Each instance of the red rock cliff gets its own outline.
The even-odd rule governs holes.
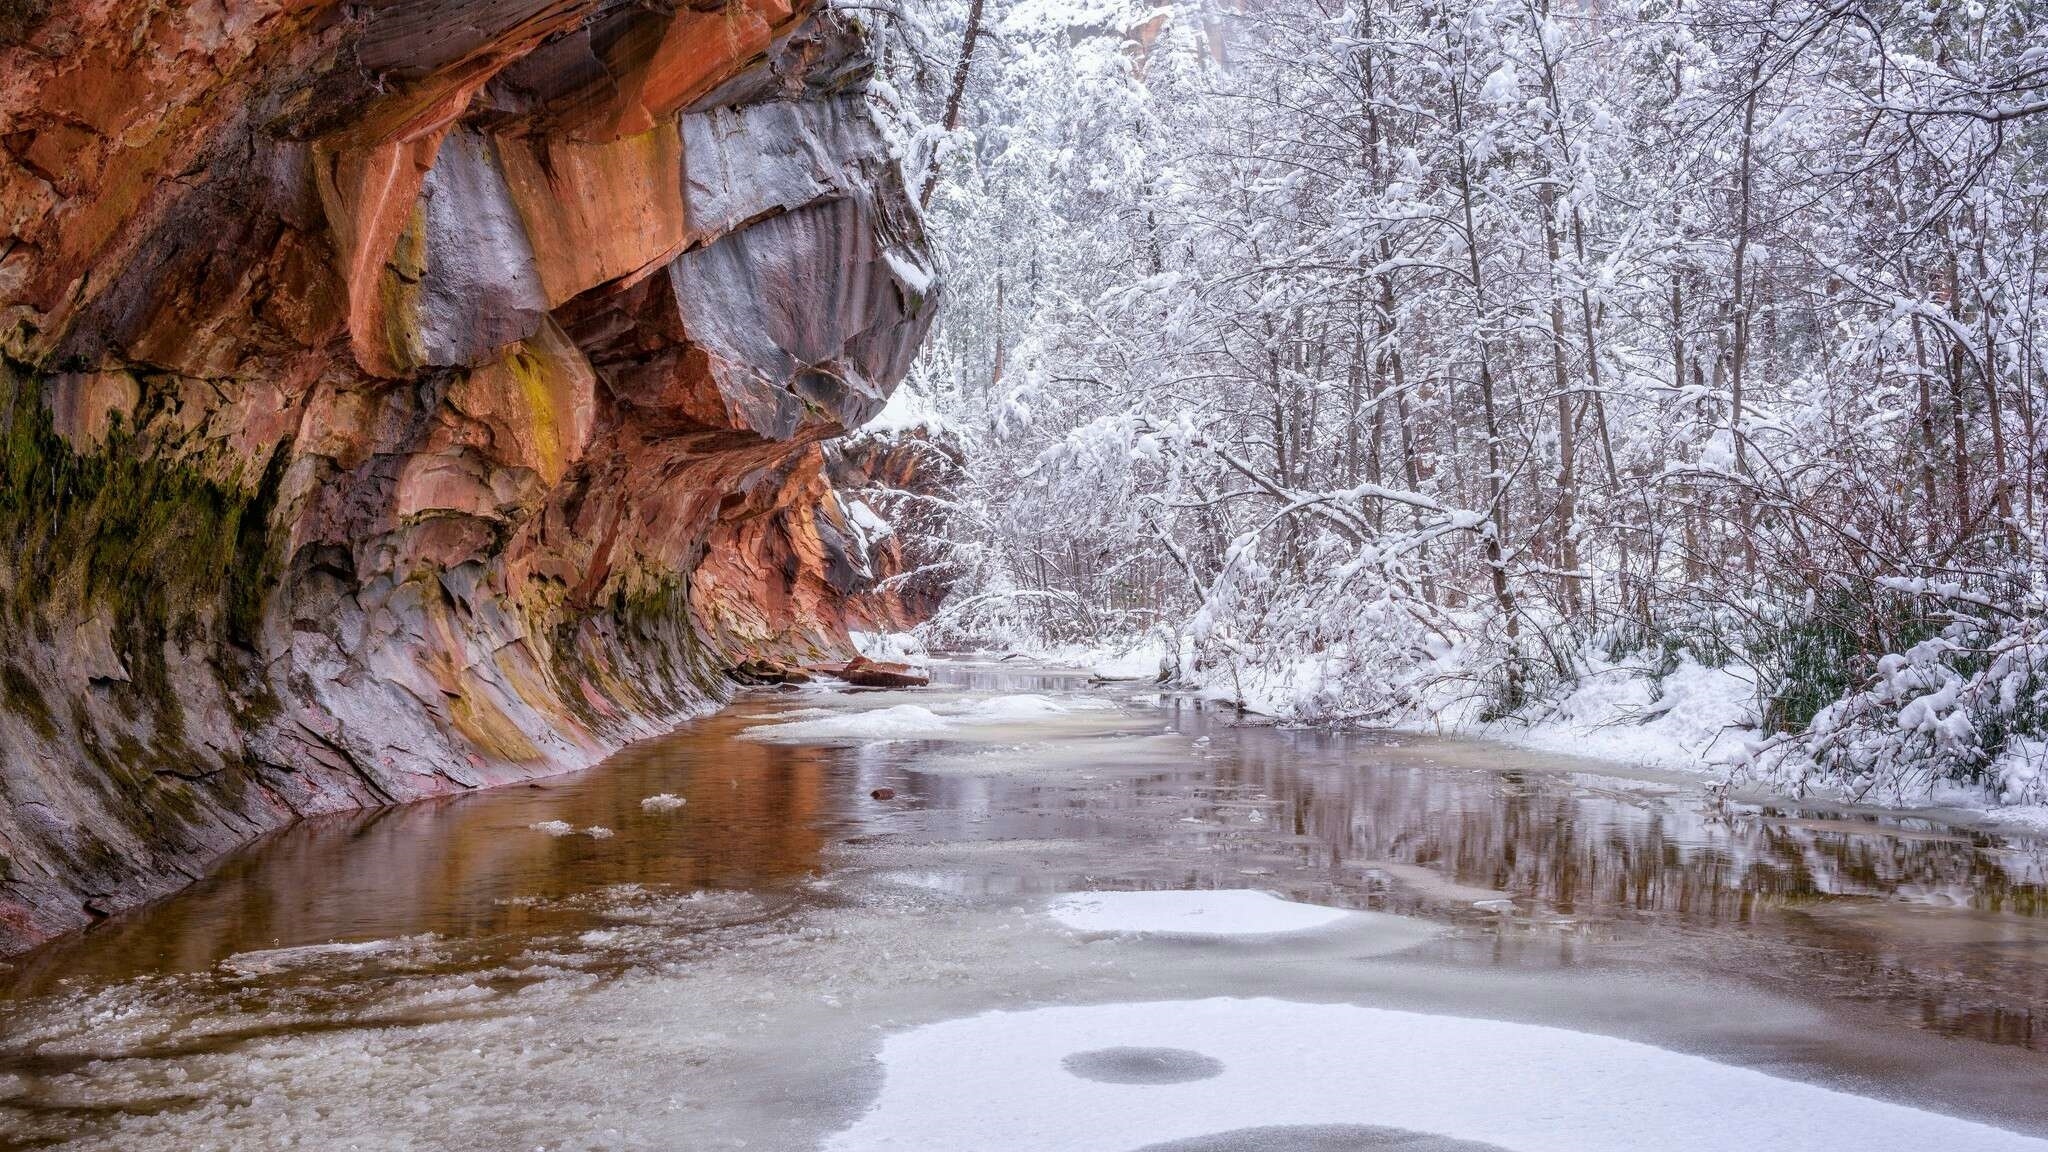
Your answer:
[[[303,814],[416,798],[580,767],[689,713],[733,663],[839,651],[846,600],[872,576],[824,470],[823,443],[871,417],[908,366],[933,312],[931,260],[866,91],[871,59],[857,18],[778,0],[206,0],[0,1],[0,790],[0,951],[45,938],[181,884],[224,849]]]

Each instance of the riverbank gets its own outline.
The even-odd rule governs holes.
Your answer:
[[[2048,804],[2004,803],[1993,789],[1924,777],[1907,786],[1853,788],[1813,777],[1793,761],[1764,765],[1752,754],[1768,740],[1759,725],[1754,680],[1740,669],[1707,667],[1683,656],[1667,669],[1622,662],[1588,668],[1577,683],[1504,719],[1485,720],[1474,700],[1447,691],[1425,708],[1364,723],[1301,719],[1295,693],[1309,673],[1276,671],[1232,684],[1175,685],[1173,689],[1232,706],[1244,699],[1248,719],[1277,724],[1304,724],[1450,736],[1577,758],[1628,771],[1657,770],[1726,789],[1731,796],[1752,802],[1816,800],[1867,812],[1914,816],[2013,832],[2048,833]],[[1075,646],[1022,655],[1024,659],[1110,681],[1150,681],[1159,678],[1167,652],[1156,640],[1135,646]],[[980,653],[977,658],[1002,659],[1020,655]],[[896,639],[888,650],[903,651],[905,642]]]

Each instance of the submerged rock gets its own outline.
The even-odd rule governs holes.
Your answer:
[[[439,0],[239,6],[56,2],[0,29],[0,447],[0,952],[21,947],[182,884],[225,849],[302,815],[429,796],[581,767],[688,714],[722,690],[721,668],[785,670],[845,653],[847,624],[901,626],[903,601],[861,599],[895,568],[868,555],[828,474],[823,444],[876,414],[904,372],[934,314],[936,285],[918,219],[864,92],[872,61],[856,22],[777,0],[668,6],[612,0]]]

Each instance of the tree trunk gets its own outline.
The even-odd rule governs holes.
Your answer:
[[[1485,532],[1483,553],[1496,605],[1501,614],[1508,650],[1505,662],[1505,708],[1512,710],[1523,702],[1522,672],[1517,642],[1519,635],[1518,607],[1507,576],[1503,546],[1508,533],[1508,516],[1499,427],[1488,341],[1484,281],[1473,210],[1473,194],[1464,123],[1461,83],[1454,79],[1451,88],[1454,133],[1456,137],[1458,183],[1475,318],[1474,331],[1486,445],[1487,491],[1491,517]]]
[[[961,50],[952,78],[945,107],[943,123],[948,134],[957,130],[961,120],[965,90],[969,79],[974,52],[980,36],[985,0],[970,0]],[[926,176],[919,197],[919,209],[927,208],[934,193],[939,179],[939,167],[936,156]]]

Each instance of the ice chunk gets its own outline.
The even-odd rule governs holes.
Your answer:
[[[579,830],[569,823],[561,820],[546,820],[527,825],[530,830],[542,832],[552,837],[565,837],[576,834]],[[614,834],[609,828],[594,825],[581,830],[581,833],[594,839],[610,839]]]
[[[686,805],[687,801],[683,798],[670,793],[663,793],[645,798],[639,803],[642,810],[650,812],[672,812]]]

